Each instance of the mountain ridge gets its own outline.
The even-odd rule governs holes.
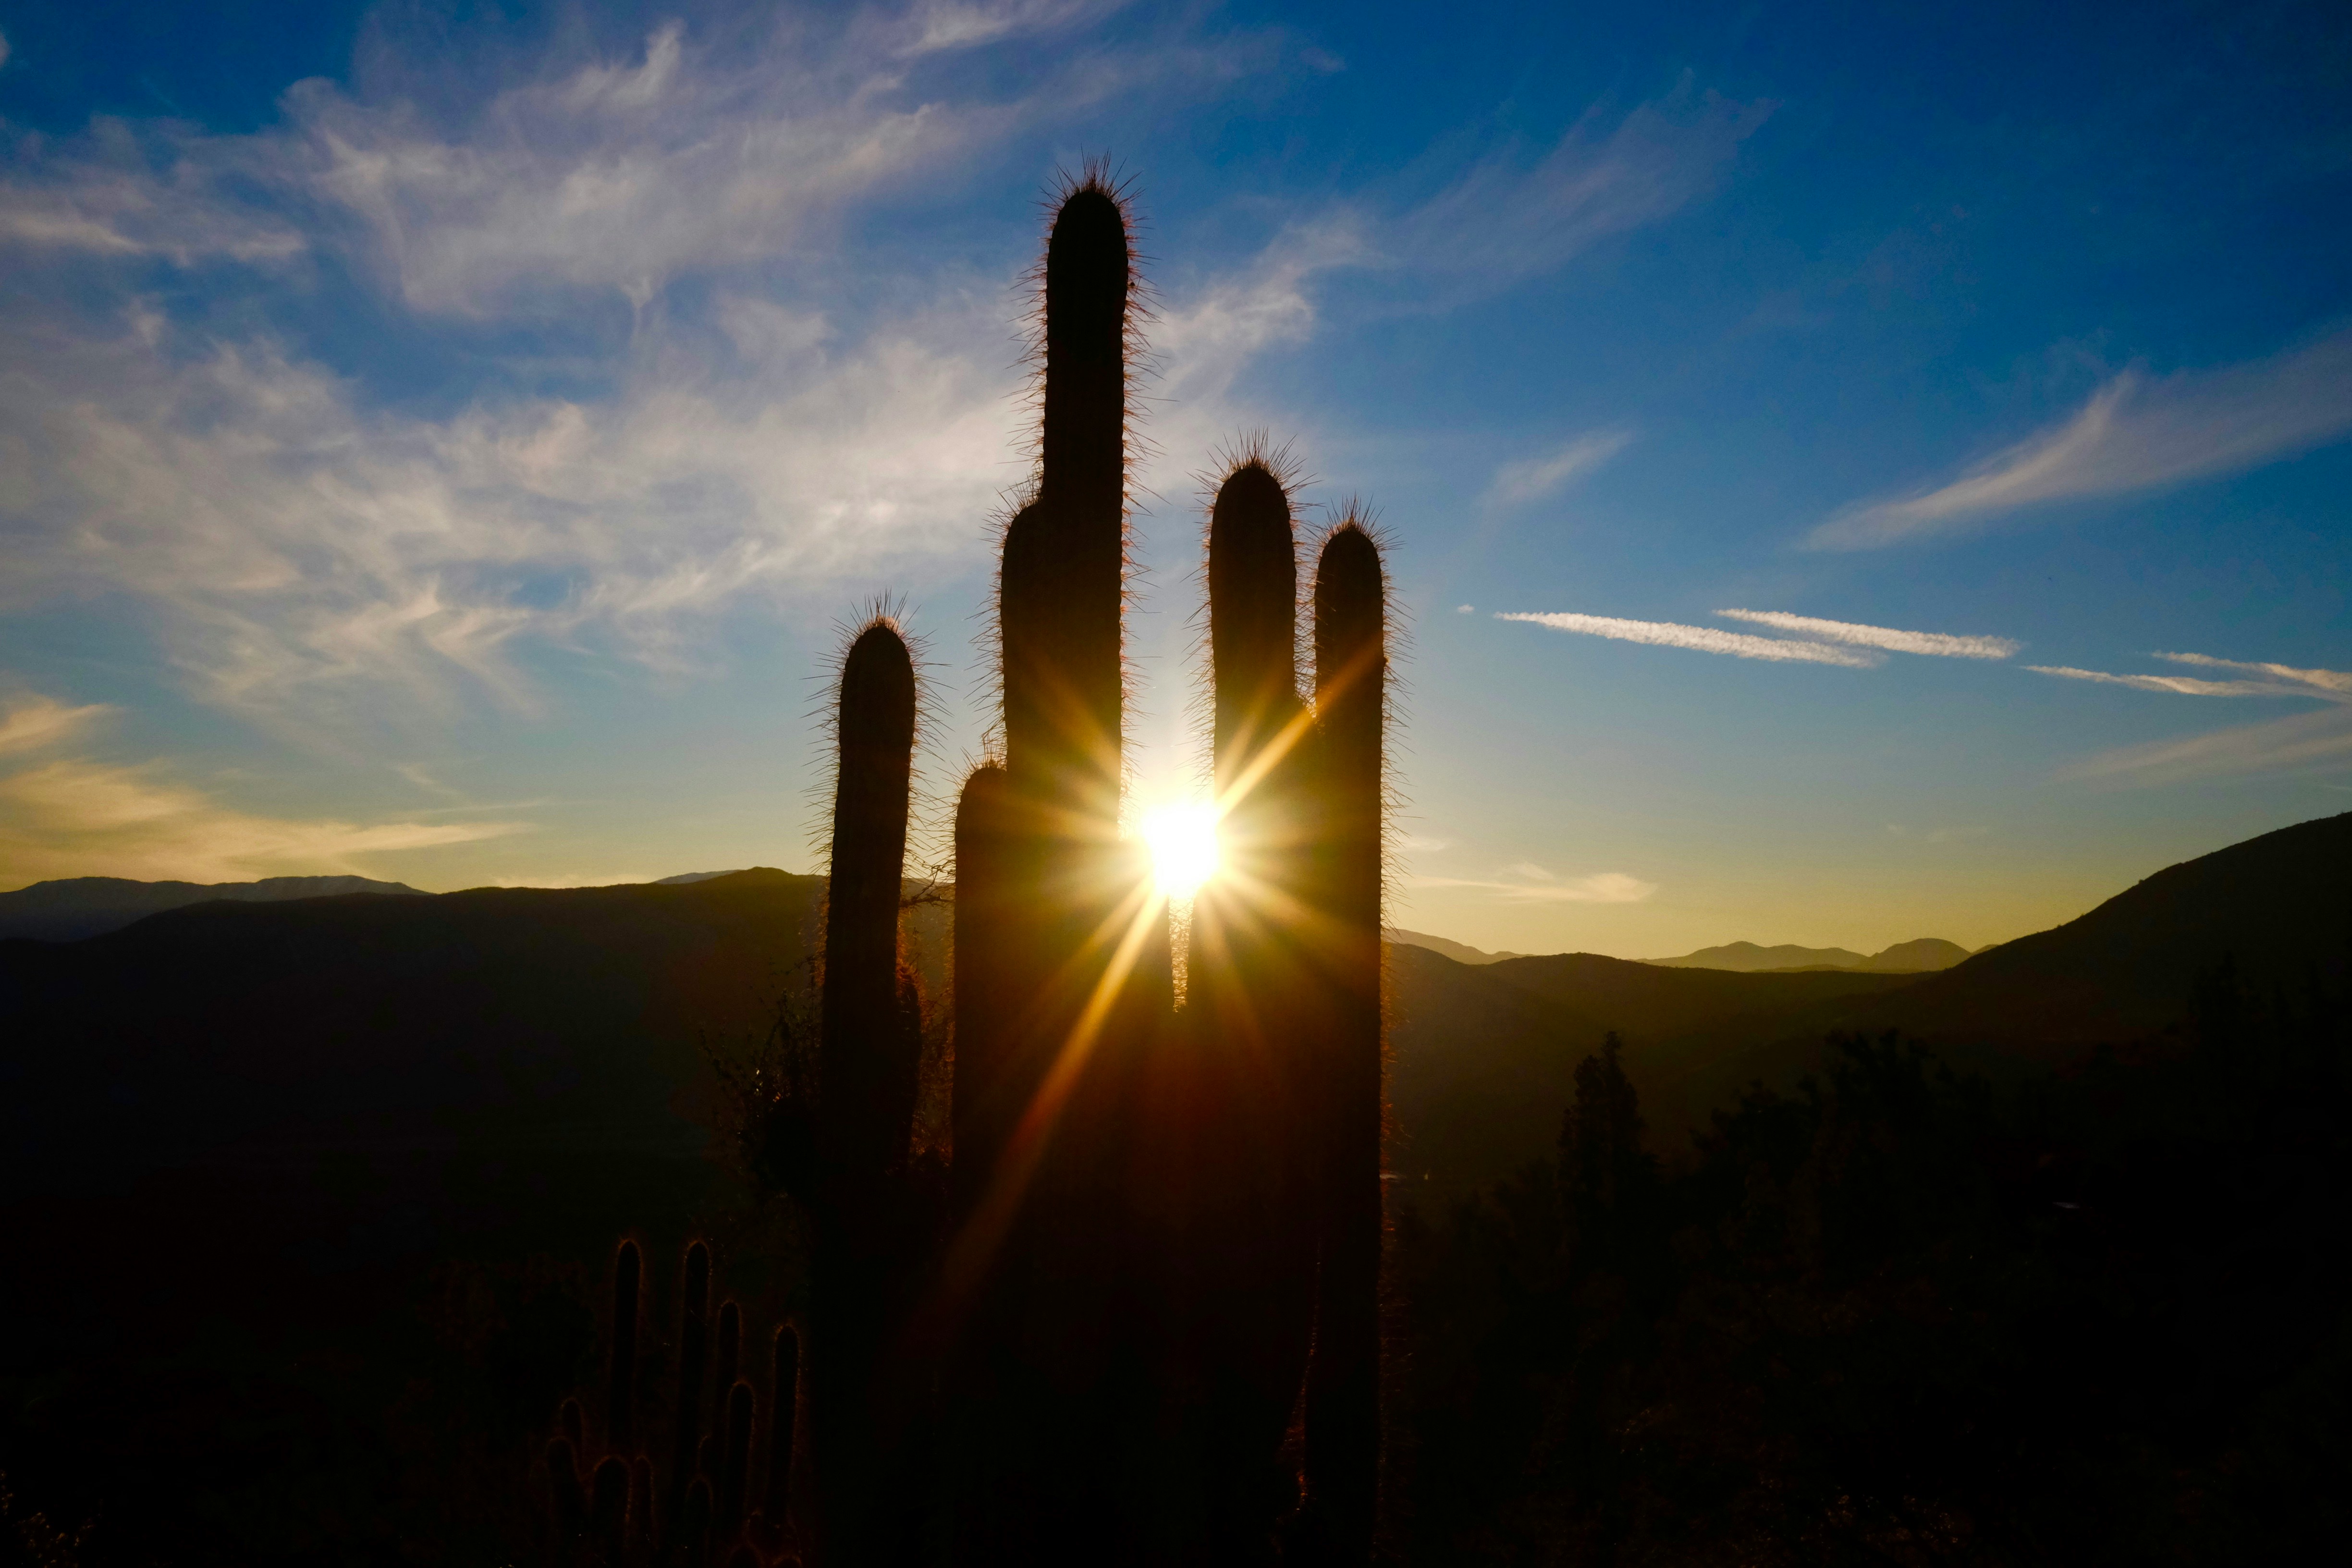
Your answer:
[[[1808,948],[1796,944],[1780,944],[1769,947],[1744,941],[1702,949],[1685,955],[1641,961],[1659,967],[1707,968],[1746,973],[1816,969],[1837,969],[1873,973],[1925,973],[1948,968],[1971,956],[1969,950],[1942,938],[1923,937],[1892,945],[1872,955],[1840,948]]]
[[[52,942],[78,941],[120,929],[150,915],[209,901],[271,902],[358,894],[413,897],[434,896],[403,883],[346,875],[268,878],[247,882],[205,884],[170,880],[151,882],[104,877],[49,879],[0,894],[0,940],[17,938]]]

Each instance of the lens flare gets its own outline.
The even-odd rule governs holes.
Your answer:
[[[1216,815],[1213,806],[1204,802],[1166,805],[1152,811],[1143,819],[1142,831],[1151,854],[1156,888],[1162,896],[1171,900],[1188,899],[1216,874],[1220,862]]]

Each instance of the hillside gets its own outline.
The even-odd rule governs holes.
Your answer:
[[[1383,930],[1383,940],[1390,943],[1417,947],[1440,953],[1460,963],[1475,965],[1486,964],[1524,955],[1507,951],[1490,952],[1443,937],[1391,927]]]
[[[1703,1119],[1706,1107],[1683,1106],[1669,1089],[1669,1074],[1720,1040],[1778,1037],[1795,1020],[1843,998],[1874,995],[1910,983],[1910,977],[1843,972],[1744,973],[1706,969],[1677,970],[1588,953],[1523,957],[1472,967],[1415,946],[1392,944],[1389,953],[1392,1000],[1391,1102],[1399,1134],[1398,1166],[1408,1178],[1448,1192],[1489,1182],[1549,1151],[1576,1064],[1614,1029],[1629,1043],[1627,1066],[1662,1142],[1679,1145],[1682,1126]]]
[[[584,1293],[619,1233],[671,1259],[689,1232],[729,1247],[761,1220],[709,1158],[701,1042],[758,1035],[808,950],[822,882],[769,869],[666,885],[198,903],[78,942],[0,942],[0,1231],[33,1267],[0,1275],[0,1388],[58,1390],[0,1406],[0,1469],[56,1454],[101,1455],[122,1487],[171,1488],[213,1516],[294,1520],[328,1539],[351,1476],[379,1477],[378,1510],[436,1498],[489,1515],[510,1508],[525,1456],[483,1461],[575,1384],[592,1348]],[[1615,1028],[1655,1145],[1669,1149],[1752,1078],[1786,1082],[1818,1063],[1826,1030],[1901,1027],[1973,1064],[2061,1063],[2099,1043],[2157,1040],[2190,1008],[2198,978],[2231,955],[2259,988],[2344,973],[2352,948],[2352,816],[2296,826],[2161,872],[2076,921],[1923,977],[1840,970],[1745,973],[1564,954],[1466,964],[1408,942],[1390,946],[1398,1191],[1443,1198],[1520,1167],[1553,1148],[1577,1062]],[[725,1289],[766,1315],[790,1308],[797,1277],[741,1267]],[[173,1434],[218,1431],[226,1410],[252,1438],[191,1447]],[[925,966],[937,974],[941,910],[922,910]],[[419,1378],[449,1401],[430,1410],[409,1405]]]
[[[176,881],[149,882],[99,877],[49,880],[0,894],[0,940],[21,938],[55,942],[75,941],[120,929],[152,914],[208,901],[283,901],[360,893],[423,896],[418,889],[355,876],[275,877],[244,883],[198,884]]]
[[[1664,967],[1716,969],[1745,973],[1816,969],[1838,969],[1886,973],[1915,973],[1948,968],[1970,956],[1967,949],[1943,939],[1920,938],[1893,945],[1868,956],[1842,948],[1807,948],[1790,943],[1768,947],[1744,941],[1706,949],[1677,957],[1648,960],[1649,964]]]
[[[2078,1060],[2100,1046],[2128,1047],[2159,1043],[2174,1035],[2192,1013],[2199,985],[2227,962],[2255,994],[2304,996],[2315,984],[2342,985],[2352,966],[2352,812],[2284,828],[2161,870],[2066,924],[1985,950],[1953,967],[1883,994],[1831,1002],[1800,1014],[1771,1034],[1693,1039],[1666,1074],[1662,1088],[1678,1105],[1720,1104],[1753,1079],[1786,1084],[1812,1064],[1825,1033],[1898,1030],[1932,1047],[1959,1066],[2000,1077]]]

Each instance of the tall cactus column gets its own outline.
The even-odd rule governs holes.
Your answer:
[[[915,1549],[898,1464],[916,1447],[919,1401],[888,1357],[908,1308],[923,1254],[903,1195],[921,1045],[919,1009],[909,1009],[898,952],[898,927],[918,700],[911,657],[896,626],[879,618],[858,634],[843,661],[836,735],[839,756],[826,912],[820,1068],[819,1165],[811,1308],[810,1415],[820,1515],[815,1523],[821,1562],[855,1568],[911,1560]]]
[[[1317,852],[1314,916],[1328,965],[1331,1015],[1319,1043],[1320,1274],[1314,1357],[1306,1394],[1306,1479],[1313,1533],[1327,1562],[1353,1565],[1368,1560],[1375,1525],[1380,1451],[1380,1277],[1384,1220],[1381,1173],[1382,1124],[1381,921],[1384,716],[1387,699],[1386,581],[1377,545],[1352,514],[1334,529],[1322,546],[1314,590],[1318,793],[1324,826]]]
[[[1268,1558],[1278,1517],[1289,1507],[1279,1456],[1306,1369],[1312,1320],[1317,1237],[1311,1194],[1315,1173],[1307,1108],[1316,1046],[1304,903],[1313,811],[1308,720],[1297,686],[1297,552],[1288,495],[1267,462],[1253,458],[1237,464],[1221,486],[1210,512],[1208,576],[1214,784],[1221,812],[1223,872],[1197,897],[1188,971],[1185,1046],[1201,1093],[1189,1177],[1201,1200],[1185,1249],[1192,1261],[1194,1379],[1201,1400],[1198,1440],[1206,1548],[1217,1560],[1241,1564]]]
[[[961,1231],[951,1257],[975,1272],[958,1379],[988,1391],[986,1418],[962,1444],[958,1519],[963,1554],[988,1561],[1050,1550],[1083,1554],[1120,1531],[1121,1471],[1132,1448],[1121,1421],[1143,1398],[1132,1342],[1135,1271],[1126,1163],[1136,1055],[1163,1029],[1169,1007],[1166,923],[1119,834],[1124,682],[1120,626],[1125,595],[1127,346],[1133,270],[1125,212],[1107,184],[1089,177],[1063,196],[1042,267],[1043,428],[1037,491],[1006,529],[999,584],[1004,764],[974,773],[958,815],[956,1163]]]

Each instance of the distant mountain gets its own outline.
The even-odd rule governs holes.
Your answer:
[[[659,879],[648,885],[656,886],[677,886],[688,885],[738,874],[739,870],[709,871],[679,874]]]
[[[1911,976],[1839,970],[1745,973],[1709,969],[1678,969],[1587,953],[1525,956],[1473,967],[1412,945],[1390,948],[1391,1070],[1388,1093],[1399,1139],[1393,1158],[1409,1182],[1443,1194],[1483,1185],[1550,1152],[1579,1061],[1615,1030],[1628,1042],[1626,1063],[1650,1126],[1664,1147],[1681,1146],[1684,1128],[1703,1122],[1707,1108],[1675,1093],[1669,1079],[1691,1059],[1710,1060],[1731,1043],[1782,1037],[1792,1023],[1849,998],[1873,996],[1914,983]]]
[[[1643,961],[1663,967],[1717,969],[1743,973],[1816,967],[1856,968],[1869,962],[1865,955],[1840,948],[1808,948],[1788,943],[1767,947],[1747,941],[1701,950],[1681,956]]]
[[[2352,977],[2352,813],[2282,830],[2161,871],[2069,924],[1991,947],[1948,968],[1923,974],[1838,968],[1749,973],[1628,963],[1586,954],[1520,959],[1470,968],[1412,948],[1392,949],[1391,1102],[1401,1131],[1400,1171],[1444,1192],[1495,1178],[1549,1152],[1577,1061],[1613,1028],[1626,1038],[1626,1062],[1654,1141],[1670,1150],[1756,1079],[1787,1089],[1818,1064],[1827,1034],[1900,1031],[1932,1047],[1960,1068],[2004,1078],[2079,1058],[2096,1047],[2161,1043],[2189,1016],[2197,985],[2228,961],[2257,995],[2304,995],[2314,983],[2344,987]]]
[[[270,878],[250,882],[203,884],[177,881],[149,882],[99,877],[48,880],[0,895],[0,939],[25,938],[53,942],[76,941],[120,929],[152,914],[207,901],[269,902],[356,894],[428,896],[404,884],[350,876]]]
[[[1383,939],[1392,944],[1409,945],[1441,953],[1457,963],[1471,965],[1482,965],[1527,955],[1507,951],[1489,952],[1445,938],[1393,928],[1384,928]]]
[[[1840,948],[1807,948],[1791,944],[1765,947],[1746,941],[1702,950],[1679,957],[1647,960],[1650,964],[1665,967],[1717,969],[1743,973],[1817,969],[1837,969],[1885,973],[1915,973],[1948,968],[1970,956],[1969,950],[1943,939],[1923,938],[1893,945],[1872,956]]]
[[[1923,973],[1948,969],[1971,956],[1970,951],[1956,943],[1940,939],[1922,938],[1893,945],[1872,956],[1863,967],[1880,973]]]
[[[1893,1029],[1926,1043],[1962,1068],[2000,1077],[2079,1059],[2096,1047],[2158,1045],[2188,1022],[2199,986],[2227,963],[2256,996],[2302,997],[2315,984],[2344,986],[2352,973],[2352,812],[2282,829],[2160,871],[2065,925],[2002,943],[1882,995],[1843,999],[1793,1017],[1766,1036],[1688,1042],[1666,1085],[1677,1104],[1718,1104],[1753,1079],[1786,1084],[1817,1060],[1822,1037],[1831,1030],[1874,1033]]]

